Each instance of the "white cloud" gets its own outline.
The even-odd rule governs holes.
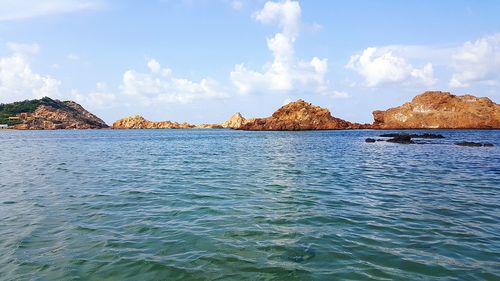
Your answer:
[[[355,71],[362,76],[365,80],[367,87],[375,87],[392,83],[416,83],[429,86],[435,83],[434,73],[432,64],[428,63],[421,68],[416,68],[409,63],[402,57],[395,55],[393,51],[385,49],[380,50],[374,47],[371,47],[364,50],[362,53],[351,56],[350,60],[346,67]]]
[[[209,78],[203,78],[198,83],[187,79],[174,77],[171,70],[167,68],[162,68],[160,64],[155,59],[150,59],[147,64],[150,71],[149,73],[143,73],[133,70],[126,71],[123,75],[121,88],[122,92],[130,98],[135,99],[143,105],[149,105],[157,103],[189,103],[198,99],[217,98],[227,97],[225,90],[214,80]]]
[[[287,0],[280,2],[274,2],[270,1],[266,2],[263,9],[259,11],[254,14],[255,19],[260,22],[266,24],[277,23],[282,30],[283,34],[288,37],[295,38],[299,33],[301,12],[301,8],[299,2]]]
[[[159,74],[160,73],[162,68],[161,67],[160,63],[158,62],[154,59],[150,59],[147,64],[147,65],[151,72],[155,74]]]
[[[326,96],[333,98],[347,98],[351,96],[346,92],[344,91],[333,91],[329,93],[325,93]]]
[[[31,67],[29,60],[29,56],[38,53],[40,48],[37,44],[28,44],[8,43],[7,46],[13,53],[9,56],[0,58],[0,102],[10,102],[24,99],[39,98],[46,96],[55,97],[59,96],[59,87],[61,82],[47,75],[42,75],[34,72]]]
[[[103,6],[102,0],[21,0],[0,0],[0,21],[8,21],[19,20],[43,16],[66,13],[84,10],[98,9]]]
[[[308,61],[298,59],[295,54],[295,42],[300,33],[301,19],[301,8],[298,2],[287,0],[286,1],[276,2],[269,1],[265,3],[263,9],[255,13],[253,16],[256,21],[266,24],[277,24],[281,30],[272,37],[267,39],[267,46],[273,56],[273,61],[264,65],[262,71],[247,69],[244,64],[237,64],[231,72],[230,77],[232,82],[236,87],[240,93],[244,94],[264,92],[281,92],[285,93],[294,92],[308,92],[323,93],[329,91],[329,82],[326,78],[326,74],[328,69],[328,60],[315,57]]]
[[[452,55],[452,65],[455,71],[449,83],[451,87],[469,87],[471,82],[484,82],[491,85],[497,84],[500,77],[500,33],[482,37],[473,42],[465,42],[462,47],[458,48]]]
[[[83,95],[77,90],[72,90],[71,95],[77,102],[91,109],[100,108],[100,109],[107,108],[111,108],[116,105],[118,101],[117,96],[112,92],[107,84],[103,82],[96,83],[96,88],[87,94]]]

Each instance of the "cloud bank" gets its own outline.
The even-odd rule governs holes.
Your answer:
[[[393,83],[416,83],[428,86],[433,85],[436,81],[434,74],[433,65],[429,62],[419,69],[406,61],[405,58],[396,55],[391,51],[384,51],[374,47],[370,47],[365,49],[362,53],[351,56],[350,60],[346,67],[353,70],[359,74],[364,78],[367,87],[377,87]]]
[[[233,84],[241,94],[265,93],[277,93],[275,92],[287,93],[300,92],[307,93],[311,92],[326,95],[333,93],[330,89],[329,82],[326,77],[328,69],[328,60],[315,57],[308,61],[297,58],[295,52],[295,43],[300,34],[301,20],[301,8],[299,2],[287,0],[280,2],[274,2],[270,1],[266,2],[262,10],[256,12],[253,16],[255,20],[263,24],[275,24],[280,28],[280,32],[276,33],[273,37],[267,39],[267,46],[273,57],[273,61],[266,63],[260,71],[248,69],[244,64],[237,64],[231,72],[230,77]]]
[[[452,66],[455,71],[449,83],[451,87],[469,87],[474,82],[481,82],[493,85],[498,85],[500,78],[500,33],[495,34],[482,37],[473,42],[469,41],[465,43],[452,54]]]
[[[48,75],[39,74],[33,71],[29,61],[30,57],[37,54],[41,48],[36,44],[30,44],[8,43],[7,46],[11,52],[10,56],[0,58],[0,102],[9,102],[26,99],[39,98],[46,96],[59,97],[59,87],[62,83]]]
[[[159,103],[163,104],[168,103],[188,103],[195,100],[211,98],[222,98],[227,96],[225,89],[222,88],[217,81],[209,78],[204,78],[197,82],[184,78],[180,78],[173,75],[171,69],[162,67],[159,62],[154,59],[150,59],[147,63],[149,71],[145,73],[134,70],[128,70],[123,74],[122,81],[120,88],[123,94],[128,97],[136,100],[145,105],[149,105]]]

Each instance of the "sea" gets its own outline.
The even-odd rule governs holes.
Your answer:
[[[347,280],[500,280],[500,130],[445,130],[417,131],[443,134],[444,139],[427,139],[408,145],[384,142],[366,143],[365,139],[396,131],[354,130],[283,132],[263,132],[216,129],[165,130],[112,130],[0,131],[0,280]],[[493,142],[494,147],[463,147],[453,144],[459,141]]]

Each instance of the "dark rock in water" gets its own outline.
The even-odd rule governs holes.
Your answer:
[[[389,137],[393,138],[400,137],[421,138],[432,139],[440,139],[445,138],[443,135],[439,134],[432,134],[428,133],[420,134],[404,134],[394,133],[391,133],[387,134],[383,134],[379,136],[384,137]]]
[[[487,147],[491,147],[494,145],[490,143],[480,143],[474,142],[462,141],[464,142],[460,142],[454,143],[459,146],[476,147],[483,147],[481,146]]]
[[[411,136],[407,135],[399,135],[401,136],[397,136],[386,141],[389,142],[403,144],[414,144],[415,142],[411,140]]]
[[[373,143],[377,141],[376,140],[372,138],[367,138],[366,137],[365,142],[369,143]]]
[[[425,133],[421,135],[416,135],[411,137],[415,138],[419,138],[434,139],[441,139],[446,138],[443,135],[439,134],[433,134]]]
[[[388,137],[392,138],[404,135],[408,135],[409,137],[409,134],[404,134],[394,133],[391,133],[387,134],[383,134],[379,136],[382,137]]]

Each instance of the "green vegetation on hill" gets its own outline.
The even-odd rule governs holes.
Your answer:
[[[40,105],[50,106],[57,109],[64,107],[64,103],[60,101],[54,100],[48,97],[41,98],[43,99],[28,100],[6,104],[0,104],[0,124],[7,124],[10,126],[21,123],[21,120],[9,120],[8,118],[12,116],[16,116],[17,114],[24,113],[33,113]]]

